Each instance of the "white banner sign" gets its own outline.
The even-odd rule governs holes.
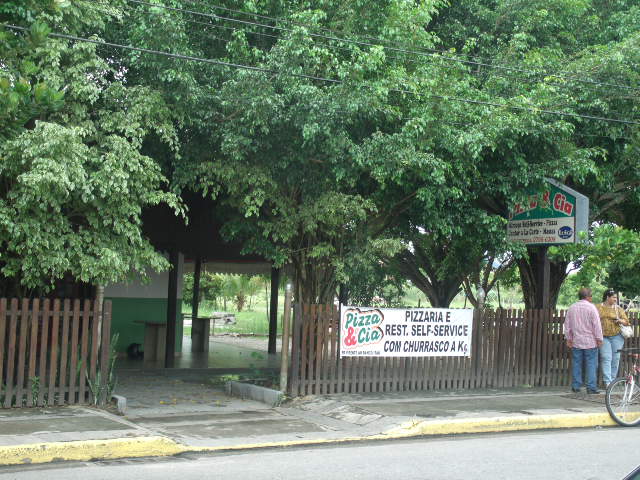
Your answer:
[[[354,307],[342,306],[340,335],[340,346],[341,356],[413,357],[434,356],[471,356],[473,309],[440,309],[436,308],[396,309],[382,309],[370,307]]]
[[[567,217],[565,218],[546,218],[527,220],[510,220],[507,226],[507,235],[509,241],[529,244],[552,244],[575,243],[575,217]]]

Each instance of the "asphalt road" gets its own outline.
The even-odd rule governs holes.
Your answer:
[[[337,445],[319,448],[249,451],[241,453],[173,459],[147,459],[130,461],[64,464],[0,469],[0,477],[18,480],[35,479],[57,480],[138,479],[142,480],[173,479],[185,480],[206,479],[262,480],[273,479],[337,480],[380,479],[406,480],[505,479],[607,479],[621,479],[640,463],[640,428],[607,428],[564,431],[545,431],[484,435],[473,435],[381,442]]]

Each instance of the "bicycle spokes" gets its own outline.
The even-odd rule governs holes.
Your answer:
[[[606,403],[608,411],[614,420],[618,423],[625,426],[632,426],[640,423],[640,389],[635,381],[635,379],[632,375],[631,378],[619,378],[612,383],[607,390],[606,397]]]

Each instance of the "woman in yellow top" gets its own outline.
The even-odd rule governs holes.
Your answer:
[[[629,325],[629,321],[623,308],[617,306],[617,296],[615,290],[606,290],[603,295],[603,303],[596,305],[601,320],[603,335],[603,342],[600,348],[600,360],[605,387],[615,379],[617,374],[620,357],[618,350],[622,348],[624,344],[624,339],[620,332],[620,325]]]

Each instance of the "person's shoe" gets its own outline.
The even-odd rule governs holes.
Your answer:
[[[573,388],[571,389],[573,393],[580,393],[581,389],[580,391],[580,388],[575,388],[571,387]]]
[[[602,393],[600,391],[596,389],[597,390],[587,390],[587,394],[598,394]]]

